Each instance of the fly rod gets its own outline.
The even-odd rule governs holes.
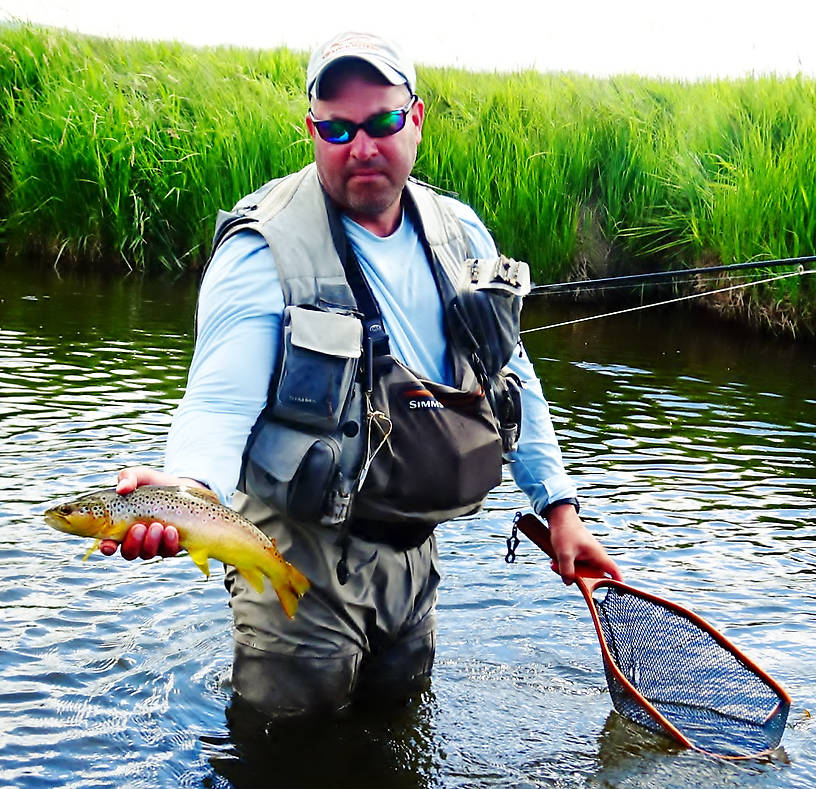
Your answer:
[[[530,293],[535,294],[568,292],[583,289],[595,289],[610,285],[630,285],[682,278],[689,278],[701,274],[722,273],[741,270],[793,266],[816,262],[816,256],[803,256],[803,257],[758,261],[694,268],[627,275],[594,279],[537,285],[532,287]]]

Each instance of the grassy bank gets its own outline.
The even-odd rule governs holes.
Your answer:
[[[421,68],[419,90],[429,109],[416,172],[422,178],[459,193],[484,219],[505,253],[531,261],[537,282],[689,264],[807,255],[816,252],[816,81],[768,78],[686,84],[629,77],[608,79],[526,72],[503,76]],[[305,55],[284,50],[198,49],[177,44],[114,41],[28,27],[0,29],[0,242],[7,252],[37,252],[64,260],[125,261],[134,267],[198,265],[206,258],[215,212],[269,179],[304,165],[312,157],[303,124]],[[752,293],[738,309],[805,334],[816,334],[815,290],[804,277]]]

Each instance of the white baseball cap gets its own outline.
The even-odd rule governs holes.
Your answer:
[[[334,37],[316,49],[311,56],[307,69],[306,87],[308,98],[319,98],[320,80],[327,70],[339,61],[346,59],[358,59],[370,64],[389,82],[394,85],[406,84],[411,93],[415,93],[416,83],[416,74],[414,64],[405,57],[398,45],[373,34],[350,32],[344,32]]]

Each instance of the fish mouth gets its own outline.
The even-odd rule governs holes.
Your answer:
[[[46,523],[53,528],[62,531],[67,531],[70,526],[68,519],[63,515],[58,512],[56,508],[53,508],[46,511],[44,515]]]

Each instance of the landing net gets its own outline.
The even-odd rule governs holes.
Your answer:
[[[751,667],[683,611],[631,591],[609,587],[603,600],[593,598],[603,636],[616,667],[638,692],[666,718],[697,749],[722,757],[746,757],[773,749],[780,743],[789,709],[789,701]],[[606,678],[614,706],[624,716],[654,731],[666,733],[666,727],[651,716],[604,660]]]

